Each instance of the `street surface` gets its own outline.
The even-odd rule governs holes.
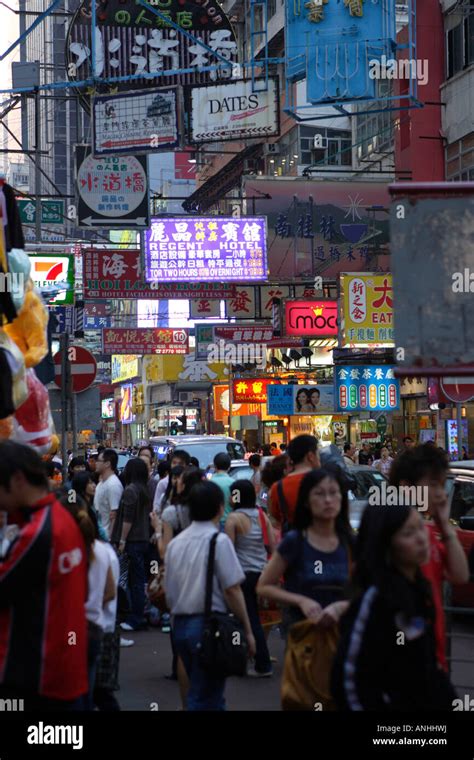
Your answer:
[[[134,647],[121,648],[120,681],[121,689],[116,695],[122,709],[142,711],[156,709],[155,702],[159,711],[171,711],[182,710],[177,681],[169,680],[164,677],[171,673],[171,648],[168,634],[163,634],[159,628],[151,628],[148,630],[124,635],[128,638],[132,638],[135,642]],[[284,644],[277,630],[273,629],[269,638],[271,656],[277,657],[278,662],[274,664],[274,677],[262,679],[250,678],[231,678],[227,680],[226,693],[227,709],[231,711],[280,711],[280,684],[284,652]],[[470,661],[453,664],[452,678],[460,698],[467,694],[474,698],[474,662],[472,656],[474,648],[474,638],[460,638],[466,636],[474,637],[474,619],[470,622],[465,618],[459,618],[453,625],[453,657]]]

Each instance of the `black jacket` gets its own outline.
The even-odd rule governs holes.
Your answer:
[[[434,608],[416,589],[412,583],[416,613],[409,621],[396,613],[374,585],[352,603],[347,613],[341,620],[341,639],[334,663],[332,677],[332,692],[339,709],[355,711],[452,710],[452,701],[456,696],[447,676],[437,665],[433,625],[434,619]]]

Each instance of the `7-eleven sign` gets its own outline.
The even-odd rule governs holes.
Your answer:
[[[41,292],[47,303],[58,305],[72,305],[74,302],[74,255],[55,255],[28,253],[31,265],[31,277],[36,286]]]

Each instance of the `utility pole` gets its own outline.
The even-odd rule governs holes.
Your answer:
[[[68,349],[69,337],[67,333],[61,333],[60,338],[61,364],[61,375],[62,379],[61,384],[61,450],[62,466],[63,484],[67,479],[68,464],[67,457],[68,412],[68,405],[67,401],[68,397],[67,379],[68,373]]]
[[[35,176],[36,211],[36,242],[41,243],[41,228],[42,206],[40,186],[41,180],[41,132],[40,128],[41,122],[40,112],[41,114],[40,95],[39,87],[35,91]]]

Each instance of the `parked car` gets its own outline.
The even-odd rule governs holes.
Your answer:
[[[154,436],[150,438],[150,443],[153,447],[159,460],[165,459],[175,449],[182,449],[188,452],[190,456],[196,457],[199,462],[200,467],[205,470],[213,467],[213,461],[216,454],[221,453],[228,453],[232,460],[240,460],[247,466],[245,459],[245,448],[241,442],[230,437],[215,435],[180,435],[176,436]]]
[[[370,489],[374,487],[380,487],[381,483],[387,479],[384,475],[371,467],[366,465],[354,465],[346,468],[349,476],[352,476],[355,482],[353,488],[349,490],[348,496],[349,500],[349,517],[351,525],[354,530],[358,530],[364,509],[368,505],[369,501]]]
[[[451,602],[452,606],[470,608],[474,608],[474,460],[468,460],[450,463],[450,468],[446,482],[446,487],[450,505],[450,514],[451,522],[455,525],[458,537],[468,558],[471,575],[470,583],[452,586]]]

